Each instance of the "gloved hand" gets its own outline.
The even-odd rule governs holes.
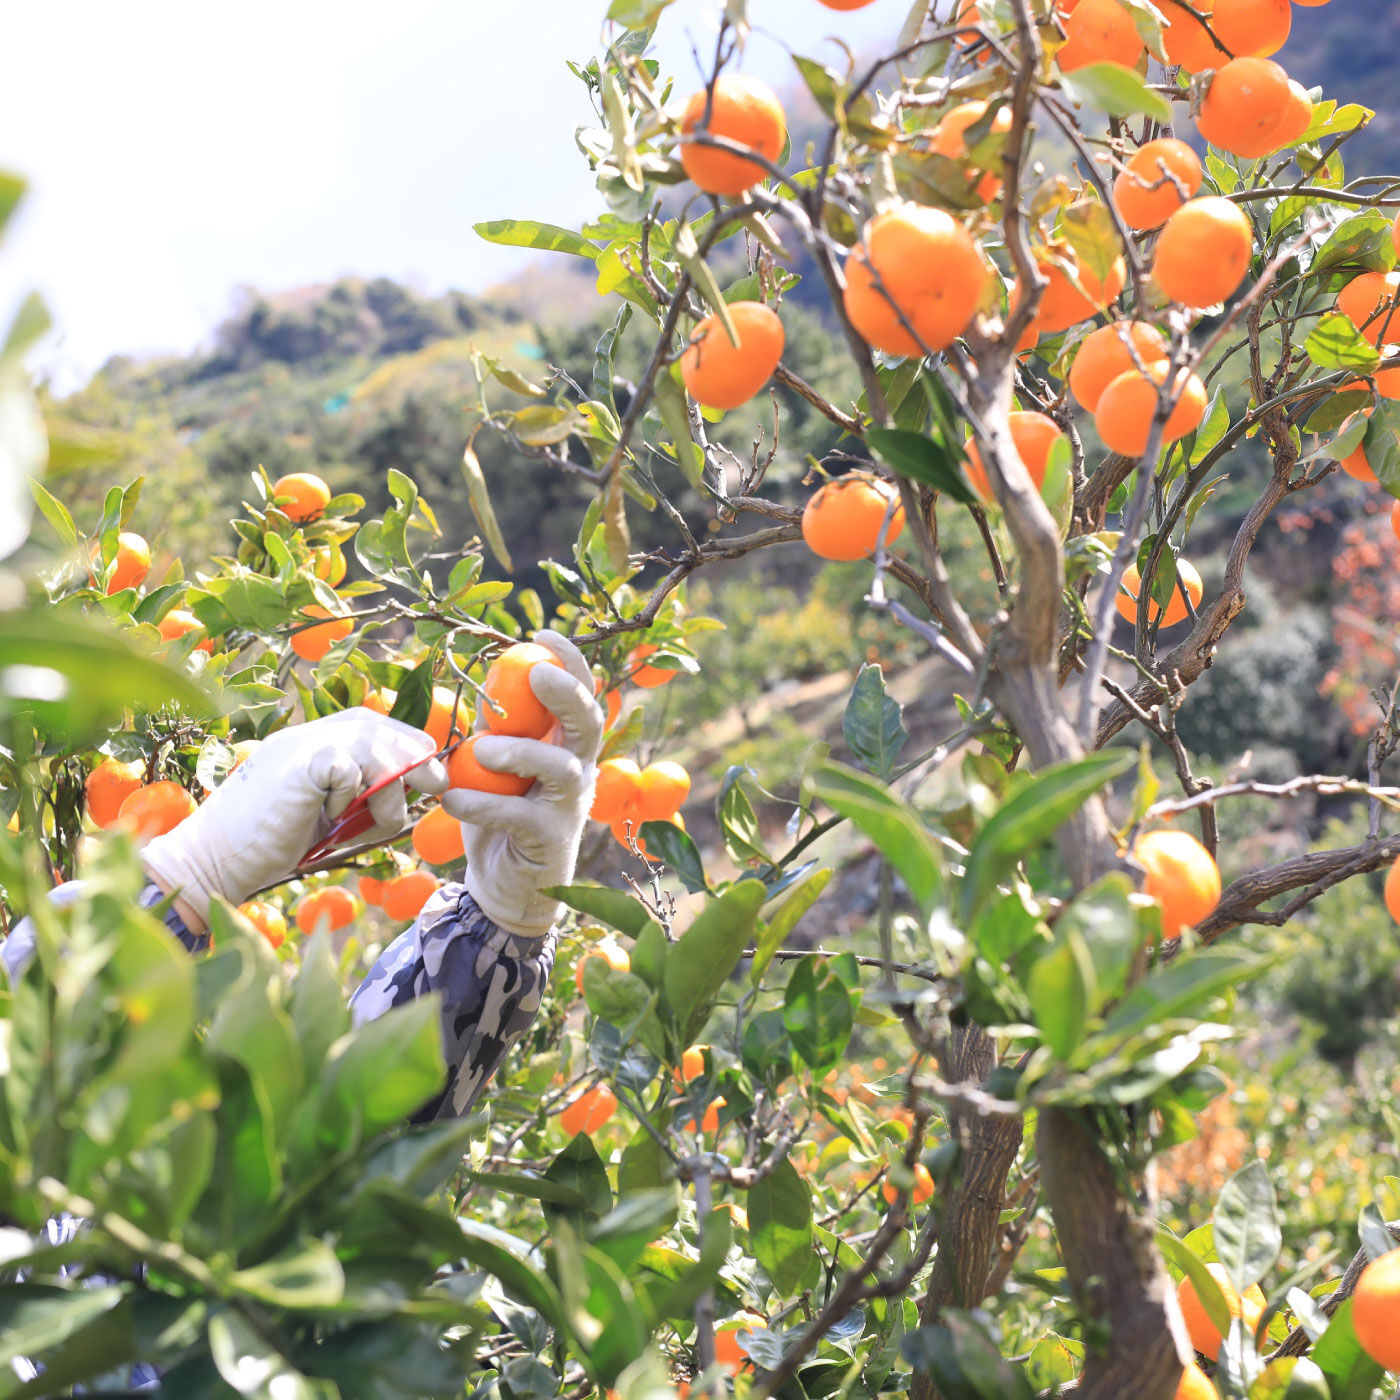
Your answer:
[[[361,838],[367,842],[390,839],[408,827],[405,782],[421,792],[436,794],[446,789],[447,776],[427,733],[360,707],[274,733],[257,748],[192,815],[170,832],[151,841],[141,853],[147,869],[166,888],[177,893],[204,920],[214,895],[238,905],[258,890],[289,877],[306,852],[327,833],[335,820],[358,794],[419,757],[425,761],[399,782],[391,784],[368,800],[375,825]]]
[[[463,789],[453,789],[443,796],[442,806],[462,823],[467,865],[463,884],[485,914],[502,929],[529,937],[542,937],[559,917],[561,906],[540,888],[570,883],[591,801],[604,717],[593,695],[593,680],[583,656],[571,642],[555,632],[539,632],[532,639],[558,656],[565,669],[538,663],[529,674],[535,696],[559,719],[551,741],[499,736],[481,737],[473,754],[487,768],[532,776],[537,781],[524,797],[501,796]]]

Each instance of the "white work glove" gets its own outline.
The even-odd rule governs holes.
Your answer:
[[[570,883],[591,801],[604,716],[593,695],[593,679],[581,653],[562,635],[547,631],[535,634],[534,641],[558,655],[565,670],[542,662],[530,670],[530,685],[535,694],[559,721],[549,741],[486,735],[476,741],[474,754],[484,767],[535,777],[536,783],[521,797],[494,795],[466,789],[453,789],[443,796],[442,806],[462,823],[467,866],[463,884],[484,913],[499,927],[525,937],[543,937],[559,917],[562,906],[541,888]]]
[[[263,742],[190,817],[143,848],[142,857],[149,872],[206,919],[214,895],[238,905],[257,891],[288,878],[305,855],[324,836],[351,801],[364,790],[418,758],[425,760],[401,781],[388,785],[368,801],[375,825],[355,840],[369,843],[392,839],[409,826],[405,782],[421,792],[437,794],[447,787],[446,772],[427,733],[363,708],[355,708],[280,731]]]

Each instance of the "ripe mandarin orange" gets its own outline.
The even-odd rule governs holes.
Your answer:
[[[175,609],[165,615],[158,624],[161,637],[167,641],[173,641],[191,632],[201,630],[203,625],[193,613],[186,610]],[[213,641],[207,637],[197,643],[196,649],[210,654],[213,650]]]
[[[1181,66],[1189,73],[1198,73],[1219,66],[1231,57],[1218,47],[1197,15],[1211,16],[1215,0],[1194,0],[1189,6],[1178,0],[1153,0],[1168,22],[1163,31],[1164,51],[1169,63]]]
[[[1235,56],[1250,56],[1267,57],[1281,49],[1289,36],[1291,25],[1291,0],[1215,0],[1212,24],[1217,37]]]
[[[935,1188],[933,1180],[928,1168],[922,1163],[916,1163],[913,1168],[914,1183],[909,1196],[913,1205],[921,1205],[933,1196]],[[882,1185],[881,1193],[887,1203],[894,1206],[902,1193],[887,1179]]]
[[[121,807],[126,798],[143,786],[144,765],[108,758],[101,761],[88,775],[85,782],[86,809],[89,816],[98,827],[108,829],[117,823]]]
[[[592,820],[611,823],[634,815],[641,792],[641,770],[634,760],[625,757],[606,759],[598,765],[592,805],[589,814]]]
[[[604,938],[594,947],[581,956],[575,966],[575,982],[580,995],[584,993],[584,968],[589,959],[599,958],[615,971],[624,973],[630,971],[630,957],[627,951],[610,938]]]
[[[1197,925],[1218,906],[1221,893],[1220,875],[1215,860],[1199,841],[1186,832],[1174,830],[1157,830],[1140,835],[1133,846],[1133,856],[1145,872],[1143,891],[1161,903],[1163,938],[1176,938],[1185,927]]]
[[[1352,1320],[1357,1339],[1367,1355],[1389,1372],[1400,1372],[1400,1252],[1393,1250],[1367,1264],[1358,1280],[1353,1299]]]
[[[302,522],[313,519],[321,514],[331,498],[331,492],[324,480],[314,473],[298,472],[282,476],[273,484],[272,497],[279,510],[293,521]]]
[[[397,921],[408,921],[415,918],[440,885],[437,877],[426,871],[415,870],[384,880],[381,898],[381,906],[388,917]]]
[[[1218,1393],[1210,1380],[1195,1362],[1187,1362],[1180,1379],[1174,1400],[1219,1400]]]
[[[1158,621],[1158,626],[1169,627],[1187,619],[1189,614],[1179,588],[1184,587],[1193,607],[1198,609],[1203,595],[1203,583],[1194,566],[1186,559],[1177,559],[1178,587],[1174,587],[1171,599],[1164,613],[1159,604],[1148,604],[1148,622]],[[1137,602],[1141,581],[1138,567],[1134,562],[1125,571],[1122,586],[1115,600],[1120,615],[1131,624],[1136,624]]]
[[[978,66],[984,66],[992,61],[997,55],[983,40],[981,34],[974,32],[963,32],[958,35],[955,42],[958,49],[968,56],[970,50],[978,49],[974,59]],[[982,24],[983,19],[976,0],[959,0],[956,16],[956,23],[965,30]]]
[[[1144,51],[1144,45],[1131,16],[1118,0],[1078,0],[1064,22],[1067,41],[1055,56],[1062,72],[1070,73],[1088,65],[1107,62],[1130,68],[1136,66]]]
[[[648,765],[640,774],[638,795],[635,804],[635,815],[638,821],[664,820],[676,813],[684,802],[690,790],[691,782],[690,775],[681,764],[667,760],[662,760]]]
[[[1188,199],[1196,194],[1204,177],[1203,167],[1194,150],[1184,142],[1170,137],[1147,143],[1129,158],[1113,187],[1114,203],[1124,221],[1132,228],[1145,230],[1159,227]]]
[[[429,715],[423,727],[439,751],[446,747],[452,737],[455,702],[455,728],[458,735],[470,733],[472,724],[472,712],[466,701],[457,697],[453,689],[436,685],[432,690]]]
[[[364,875],[360,875],[357,882],[358,892],[361,899],[367,906],[380,906],[382,902],[383,887],[385,883],[385,879]]]
[[[1370,345],[1379,347],[1383,340],[1391,340],[1400,326],[1400,270],[1387,273],[1364,272],[1355,277],[1337,294],[1337,309],[1349,318]]]
[[[969,158],[966,136],[968,129],[983,121],[989,105],[985,100],[959,104],[944,115],[931,134],[930,141],[932,151],[959,162],[967,162]],[[994,170],[990,170],[980,178],[977,187],[978,197],[985,203],[997,199],[1002,187],[1002,177]],[[1008,105],[999,107],[990,125],[988,136],[1004,135],[1010,131],[1012,123],[1012,113]]]
[[[669,683],[680,673],[679,670],[647,664],[645,660],[660,649],[658,644],[640,643],[629,654],[627,664],[629,668],[628,679],[634,684],[645,689],[657,688]]]
[[[699,1131],[708,1134],[719,1132],[719,1110],[726,1105],[726,1099],[721,1096],[710,1101],[701,1117]],[[692,1118],[686,1123],[686,1130],[690,1132],[697,1131],[696,1121]]]
[[[1129,343],[1141,363],[1148,364],[1166,358],[1168,351],[1166,339],[1159,330],[1144,321],[1114,322],[1091,333],[1079,346],[1069,372],[1069,387],[1077,400],[1088,412],[1093,413],[1104,390],[1112,380],[1134,368],[1135,362]]]
[[[716,314],[701,319],[680,361],[682,377],[688,392],[700,405],[728,411],[747,402],[762,390],[778,367],[784,348],[784,333],[781,321],[774,311],[758,301],[740,301],[727,307],[739,342],[734,345]]]
[[[313,552],[314,570],[316,577],[326,582],[333,588],[338,587],[345,579],[348,569],[346,558],[339,544],[335,542],[331,542],[324,546],[316,548]]]
[[[255,900],[238,905],[238,910],[262,935],[274,950],[279,947],[286,941],[288,929],[285,917],[277,906],[267,901]]]
[[[1253,230],[1248,218],[1239,206],[1226,199],[1214,196],[1191,200],[1170,216],[1159,236],[1152,272],[1167,298],[1188,307],[1201,308],[1224,302],[1239,286],[1248,271],[1253,248]]]
[[[554,725],[556,718],[536,696],[530,684],[530,675],[535,665],[552,665],[563,670],[563,663],[557,655],[542,645],[525,641],[508,647],[490,666],[482,687],[483,694],[490,703],[482,702],[480,711],[487,729],[497,734],[543,739]]]
[[[1344,472],[1358,480],[1367,483],[1374,483],[1378,480],[1369,463],[1365,450],[1364,440],[1346,457],[1339,459],[1339,464]],[[1342,424],[1342,431],[1346,431],[1353,423],[1356,415],[1352,415]],[[1360,411],[1364,417],[1370,418],[1375,409],[1368,408]]]
[[[109,596],[126,589],[139,587],[149,573],[151,562],[150,546],[142,536],[134,532],[123,531],[118,534],[117,548],[112,563],[112,571],[105,590]],[[95,568],[101,568],[100,541],[93,541],[91,555]]]
[[[325,608],[315,603],[302,608],[303,615],[313,618],[327,618],[331,620],[315,626],[302,626],[290,634],[289,643],[294,653],[303,659],[314,663],[320,661],[334,645],[348,636],[353,631],[354,623],[350,618],[336,618]]]
[[[1102,280],[1069,248],[1061,248],[1056,250],[1073,270],[1073,279],[1061,264],[1048,258],[1037,262],[1038,270],[1047,281],[1036,317],[1036,325],[1040,334],[1055,334],[1096,315],[1117,299],[1126,284],[1126,264],[1123,258],[1117,258]],[[1018,286],[1013,292],[1013,305],[1019,294]]]
[[[896,503],[885,538],[888,547],[899,536],[905,523],[904,511],[894,487],[884,481],[861,475],[849,474],[824,485],[809,499],[802,516],[802,535],[808,547],[820,558],[836,561],[852,561],[873,555],[890,502]]]
[[[171,781],[160,781],[139,787],[127,795],[119,807],[117,824],[131,832],[139,840],[147,840],[172,830],[196,810],[196,800],[178,783]]]
[[[747,1353],[741,1350],[740,1341],[747,1342],[749,1333],[760,1330],[766,1330],[766,1321],[750,1316],[744,1316],[739,1327],[715,1331],[715,1360],[725,1371],[732,1375],[753,1365]]]
[[[778,160],[786,140],[786,123],[783,108],[773,91],[759,79],[741,74],[720,75],[714,83],[712,104],[705,89],[690,95],[681,116],[681,132],[688,135],[700,129],[748,148],[771,164]],[[693,141],[682,141],[678,152],[685,174],[701,189],[716,195],[737,195],[767,177],[768,171],[754,160]]]
[[[352,923],[358,914],[358,904],[351,892],[342,886],[332,885],[307,893],[293,908],[293,919],[300,931],[309,936],[321,928],[334,931]]]
[[[475,756],[475,748],[480,738],[491,736],[478,735],[466,739],[448,757],[445,762],[450,786],[500,795],[521,796],[529,790],[534,781],[533,777],[512,772],[499,772],[483,765]]]
[[[892,355],[914,356],[945,349],[967,329],[982,299],[989,276],[977,244],[964,225],[943,210],[908,203],[877,215],[866,224],[862,240],[853,250],[846,264],[845,312],[854,328],[869,344]]]
[[[413,828],[411,842],[414,851],[425,863],[433,865],[448,864],[464,856],[464,842],[460,823],[439,805],[431,808],[420,818]]]
[[[1295,80],[1289,79],[1289,99],[1279,126],[1270,133],[1270,152],[1294,145],[1305,135],[1312,123],[1314,111],[1313,100],[1308,90]]]
[[[863,8],[873,2],[873,0],[819,0],[819,2],[827,8],[838,11],[849,11]]]
[[[1037,489],[1043,485],[1049,456],[1054,446],[1064,436],[1060,427],[1046,415],[1038,412],[1012,411],[1008,416],[1008,423],[1015,448]],[[967,443],[967,476],[974,489],[984,501],[991,502],[994,496],[975,438]]]
[[[617,1107],[616,1097],[607,1085],[599,1085],[581,1095],[563,1109],[559,1116],[560,1127],[571,1137],[581,1134],[591,1134],[598,1131],[609,1121]]]
[[[362,703],[363,707],[375,713],[385,716],[389,715],[397,698],[397,692],[386,688],[376,688],[368,690]]]
[[[1264,57],[1239,57],[1230,60],[1218,68],[1201,103],[1197,124],[1201,136],[1210,143],[1230,153],[1250,158],[1265,154],[1270,148],[1270,136],[1286,117],[1290,96],[1288,75],[1281,66]]]
[[[1140,457],[1147,450],[1153,424],[1158,412],[1160,386],[1166,382],[1171,367],[1166,360],[1148,364],[1146,374],[1134,367],[1112,380],[1100,396],[1095,410],[1095,425],[1103,444],[1123,456]],[[1174,383],[1175,402],[1161,430],[1161,443],[1165,445],[1178,440],[1193,431],[1203,419],[1208,405],[1207,392],[1203,381],[1192,372],[1181,368]]]
[[[1390,517],[1392,530],[1399,542],[1400,540],[1400,500],[1396,500],[1391,507]]]
[[[705,1071],[705,1052],[708,1046],[691,1046],[683,1052],[680,1063],[673,1076],[678,1088],[701,1076]]]
[[[1400,857],[1392,866],[1386,876],[1383,888],[1383,897],[1386,908],[1393,918],[1400,922]]]

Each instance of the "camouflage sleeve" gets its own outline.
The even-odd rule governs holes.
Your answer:
[[[441,1026],[448,1077],[443,1093],[414,1116],[417,1121],[468,1114],[512,1044],[528,1029],[537,1014],[553,964],[556,939],[553,931],[538,940],[511,934],[494,925],[460,884],[445,885],[424,907],[416,921],[385,950],[349,1003],[355,1025],[378,1017],[394,1006],[435,990],[442,998]]]

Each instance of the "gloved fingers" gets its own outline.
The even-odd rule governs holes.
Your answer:
[[[449,814],[461,823],[481,828],[501,831],[528,845],[540,846],[549,842],[557,823],[547,805],[522,797],[503,796],[469,789],[452,789],[442,796],[442,806]]]
[[[394,782],[371,794],[367,800],[368,809],[375,823],[371,836],[382,836],[387,839],[397,836],[409,826],[407,801],[403,782]]]
[[[492,735],[481,737],[475,741],[474,755],[485,769],[536,778],[539,788],[530,795],[546,802],[572,802],[577,800],[587,786],[590,775],[585,766],[569,749],[534,739]]]
[[[324,815],[332,820],[338,817],[367,784],[361,765],[349,748],[324,747],[316,750],[310,757],[307,772],[314,789],[324,795],[321,805]],[[276,802],[276,794],[269,794],[269,800]]]
[[[543,646],[556,655],[570,673],[592,690],[593,678],[585,659],[574,643],[559,633],[552,630],[545,630],[534,633],[533,640],[536,644]]]
[[[351,712],[366,717],[362,735],[368,739],[368,752],[360,755],[367,787],[402,769],[416,758],[425,760],[405,775],[405,780],[417,790],[429,795],[437,795],[446,789],[448,781],[444,764],[434,757],[434,742],[424,731],[363,709]]]
[[[593,682],[590,674],[583,681],[573,674],[548,665],[538,665],[530,673],[530,684],[536,696],[559,720],[563,748],[585,764],[591,764],[596,757],[601,743],[604,715],[593,694]]]

